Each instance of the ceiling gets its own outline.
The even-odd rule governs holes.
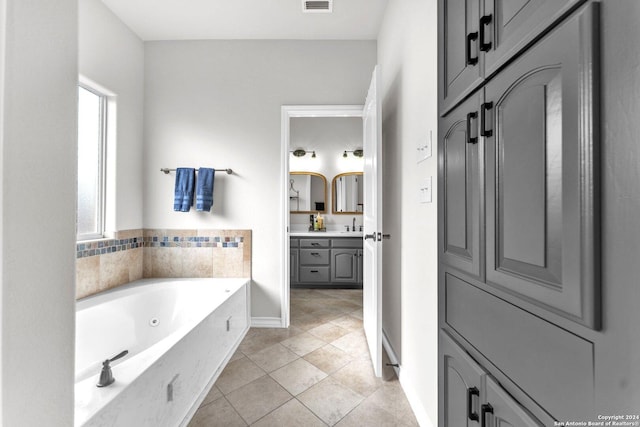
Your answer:
[[[302,0],[106,0],[102,1],[130,28],[144,41],[159,40],[239,39],[290,39],[313,40],[376,40],[386,5],[388,0],[333,0],[333,13],[302,13]]]

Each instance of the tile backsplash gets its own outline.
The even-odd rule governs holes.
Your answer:
[[[251,277],[251,230],[140,229],[117,232],[113,239],[102,239],[97,241],[77,243],[76,251],[76,298],[81,298],[143,278],[219,277]]]

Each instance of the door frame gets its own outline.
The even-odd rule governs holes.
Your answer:
[[[290,124],[291,118],[302,118],[363,117],[363,105],[282,105],[281,110],[281,175],[280,179],[281,197],[281,222],[280,226],[281,244],[281,291],[280,300],[281,312],[280,319],[282,328],[287,328],[290,324],[290,268],[289,264],[290,248],[289,228],[290,224],[289,201],[289,164]]]

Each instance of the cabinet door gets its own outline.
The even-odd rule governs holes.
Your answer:
[[[358,249],[331,249],[331,281],[337,283],[357,283],[357,262],[358,258],[357,255]]]
[[[478,33],[480,0],[439,0],[439,28],[442,35],[439,39],[439,111],[443,113],[450,108],[475,86],[481,83],[482,79],[481,66],[482,66],[478,48]]]
[[[481,262],[483,247],[482,240],[483,234],[480,226],[483,222],[483,177],[482,160],[484,153],[484,143],[480,139],[478,133],[480,95],[475,95],[439,121],[440,139],[440,192],[441,198],[440,203],[441,226],[440,247],[441,259],[447,264],[478,278],[482,277],[483,266]]]
[[[481,49],[485,49],[484,58],[485,76],[489,76],[494,72],[517,52],[523,48],[540,34],[565,12],[581,0],[484,0],[484,12],[479,24],[479,41]]]
[[[489,285],[593,328],[598,328],[598,279],[597,134],[597,38],[595,33],[597,12],[595,5],[590,5],[569,19],[502,72],[486,86],[486,102],[481,109],[481,133],[486,135],[487,194],[486,205],[486,280]]]
[[[490,377],[486,377],[486,403],[481,406],[481,418],[486,417],[482,425],[498,427],[543,427],[543,424],[540,423],[523,408],[503,389]]]
[[[440,420],[439,427],[478,427],[480,418],[480,407],[484,397],[483,384],[485,373],[478,364],[441,329],[440,336],[441,379],[439,395],[443,397],[440,401]]]
[[[364,250],[360,249],[357,252],[357,284],[363,285],[363,251]]]
[[[296,248],[290,248],[290,284],[295,284],[299,283],[299,250]]]

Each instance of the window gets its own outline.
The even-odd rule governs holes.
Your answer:
[[[77,237],[79,241],[104,237],[105,195],[105,176],[107,108],[107,96],[85,86],[79,86],[78,117],[78,176]]]

